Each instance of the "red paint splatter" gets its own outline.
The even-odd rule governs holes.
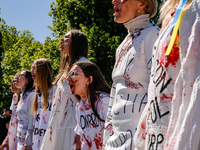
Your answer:
[[[145,122],[142,122],[141,124],[141,128],[145,130],[146,126]]]
[[[162,54],[160,58],[160,65],[162,65],[166,68],[168,68],[168,67],[170,64],[175,67],[176,67],[176,63],[178,62],[179,58],[179,52],[180,38],[178,34],[175,40],[174,44],[171,51],[169,55],[167,57],[165,54],[166,51],[169,43],[170,38],[168,36],[167,38],[162,44]]]
[[[142,133],[142,137],[145,141],[146,137],[145,133]]]
[[[100,131],[97,135],[96,133],[93,141],[95,142],[96,148],[96,149],[100,149],[103,145],[103,135],[101,133],[103,132]]]
[[[133,83],[130,79],[129,75],[128,74],[124,75],[124,77],[126,86],[131,88],[131,89],[135,88],[133,89],[139,90],[140,88],[144,88],[142,84],[138,82],[139,83]]]
[[[91,149],[92,145],[92,141],[89,141],[86,137],[84,133],[83,136],[84,137],[86,142],[87,142],[89,149]]]
[[[167,96],[163,93],[162,92],[162,97],[160,97],[160,102],[163,103],[167,103],[173,100],[172,99],[173,94],[170,95],[172,96]]]

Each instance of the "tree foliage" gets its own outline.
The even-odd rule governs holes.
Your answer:
[[[58,72],[60,61],[59,40],[68,30],[73,29],[78,29],[82,31],[87,35],[89,43],[89,59],[94,62],[98,65],[108,83],[111,85],[112,81],[111,78],[111,74],[115,59],[115,53],[116,49],[122,41],[126,35],[127,31],[122,24],[118,24],[113,21],[113,6],[111,0],[107,1],[97,0],[56,0],[56,3],[52,2],[50,6],[51,10],[48,15],[53,18],[52,26],[48,26],[53,32],[54,39],[52,40],[48,36],[43,44],[33,38],[32,34],[28,31],[19,31],[13,26],[8,26],[2,18],[0,18],[0,87],[0,97],[1,101],[0,106],[0,112],[3,105],[10,105],[12,93],[10,91],[10,86],[9,84],[15,74],[18,73],[24,69],[30,69],[32,64],[35,59],[40,58],[46,58],[51,61],[54,72],[54,77]],[[151,20],[153,24],[157,24],[158,14]],[[158,0],[159,5],[161,4],[161,0]]]

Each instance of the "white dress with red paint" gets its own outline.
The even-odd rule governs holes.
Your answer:
[[[16,108],[18,122],[17,133],[17,139],[18,141],[17,146],[17,150],[24,150],[24,148],[25,140],[28,128],[29,122],[30,119],[31,121],[33,117],[31,113],[31,109],[35,94],[35,92],[26,92],[23,96],[23,90],[21,95],[20,93],[20,101],[18,102],[17,109]]]
[[[38,100],[37,107],[37,111],[35,116],[34,114],[33,127],[33,144],[32,149],[35,150],[40,150],[40,148],[45,132],[47,128],[49,118],[51,110],[53,100],[56,89],[56,87],[54,84],[50,90],[49,88],[49,93],[48,106],[46,110],[45,111],[42,107],[43,99],[42,95],[39,95],[38,93],[38,97],[37,102]]]
[[[118,48],[116,52],[116,60],[114,68],[112,74],[113,83],[111,91],[111,95],[107,117],[105,125],[104,141],[105,149],[108,150],[126,150],[124,149],[130,150],[134,148],[133,138],[138,124],[139,119],[143,110],[146,105],[147,101],[147,93],[149,82],[151,63],[152,51],[154,43],[158,36],[159,30],[157,26],[153,26],[149,22],[149,14],[145,14],[139,16],[128,22],[124,24],[128,30],[128,34]]]
[[[77,119],[78,122],[76,127],[75,130],[76,133],[81,136],[81,146],[82,144],[81,150],[101,150],[101,149],[103,145],[103,136],[104,126],[104,122],[100,121],[97,117],[92,110],[89,100],[87,100],[84,105],[83,101],[80,101],[77,105],[76,107]],[[97,108],[97,111],[101,119],[105,120],[108,108],[109,101],[110,95],[103,92],[97,92],[97,99],[95,103],[95,107]]]
[[[137,149],[146,150],[154,149],[163,150],[200,150],[200,121],[199,117],[200,111],[200,42],[200,4],[199,0],[193,0],[191,4],[188,7],[184,8],[183,17],[181,21],[180,29],[171,52],[167,57],[165,54],[168,44],[171,38],[171,34],[169,34],[163,42],[159,42],[169,28],[173,20],[174,11],[171,15],[172,16],[168,24],[162,28],[160,35],[154,46],[151,75],[149,90],[149,96],[148,103],[141,117],[137,132],[136,133],[134,139]]]
[[[12,113],[9,125],[8,135],[9,141],[9,149],[12,150],[17,150],[17,136],[16,138],[17,131],[17,125],[18,123],[16,109],[17,109],[17,105],[14,105],[17,101],[18,98],[16,92],[13,96],[12,101],[10,108],[11,111],[12,109]]]
[[[69,87],[68,82],[66,79],[62,82],[61,81],[62,76],[57,84],[57,88],[55,94],[55,99],[54,97],[51,113],[49,119],[48,126],[43,139],[41,146],[41,150],[74,150],[76,149],[76,145],[74,144],[75,140],[76,132],[75,134],[74,129],[77,123],[75,117],[75,108],[77,100],[76,99],[74,95],[72,95]],[[79,60],[82,61],[87,61],[89,60],[83,57]]]

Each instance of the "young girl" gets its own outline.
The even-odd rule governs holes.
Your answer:
[[[51,112],[48,125],[41,147],[42,150],[52,150],[57,149],[66,150],[70,150],[70,146],[76,148],[75,134],[74,129],[76,125],[75,114],[75,107],[76,101],[75,97],[71,94],[69,90],[69,86],[66,79],[68,71],[69,71],[73,63],[80,60],[88,60],[86,59],[88,52],[88,42],[87,38],[85,34],[77,30],[72,30],[68,32],[67,32],[63,38],[61,40],[61,44],[60,48],[61,52],[61,59],[59,72],[55,79],[54,84],[57,85],[57,90],[56,90]]]
[[[83,150],[99,150],[102,148],[103,144],[103,136],[104,124],[108,107],[110,87],[104,79],[99,69],[94,63],[88,62],[78,62],[73,65],[73,66],[68,74],[67,79],[69,83],[68,83],[70,87],[70,91],[76,96],[79,102],[76,107],[77,119],[78,122],[76,128],[75,127],[75,132],[81,136],[82,147],[80,148]]]
[[[34,115],[33,125],[29,125],[30,135],[31,136],[32,134],[33,138],[31,142],[31,139],[28,139],[29,143],[27,143],[26,147],[31,147],[32,145],[32,149],[36,150],[40,150],[41,143],[47,128],[47,124],[49,119],[49,116],[51,111],[52,103],[54,95],[56,88],[56,86],[52,84],[52,69],[50,61],[46,59],[42,58],[34,61],[31,72],[33,78],[35,82],[35,96],[34,101],[32,107],[32,111]],[[32,133],[31,131],[33,131],[33,135]],[[29,138],[31,137],[26,137]]]
[[[9,125],[8,135],[7,136],[0,147],[0,150],[3,150],[4,147],[6,147],[10,149],[11,150],[16,150],[17,148],[17,140],[16,136],[17,130],[17,123],[18,125],[16,110],[17,106],[16,102],[18,101],[19,93],[20,95],[20,90],[16,88],[15,84],[18,79],[19,75],[17,74],[16,74],[13,79],[11,83],[11,91],[14,93],[12,98],[12,102],[10,108],[11,111],[12,109],[12,113]]]
[[[19,75],[19,77],[16,83],[16,87],[21,90],[21,94],[19,95],[19,99],[21,99],[14,104],[17,104],[17,110],[16,108],[18,122],[17,133],[17,141],[18,139],[17,146],[17,150],[24,150],[25,138],[28,130],[28,126],[30,119],[31,121],[33,117],[31,113],[31,109],[34,98],[35,93],[33,90],[33,82],[34,82],[30,71],[22,71]]]

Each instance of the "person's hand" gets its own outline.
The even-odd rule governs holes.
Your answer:
[[[24,145],[24,149],[27,150],[32,150],[32,147],[28,146],[27,147],[25,143]]]
[[[105,146],[103,145],[104,146],[100,149],[103,150],[104,150]]]
[[[80,136],[76,134],[75,138],[76,148],[77,149],[81,149],[81,145]]]
[[[0,150],[3,150],[6,146],[8,149],[8,136],[7,136],[2,143],[2,145],[0,145]]]
[[[1,146],[0,144],[0,150],[3,150],[6,146],[8,149],[8,145],[3,143],[2,144]]]

